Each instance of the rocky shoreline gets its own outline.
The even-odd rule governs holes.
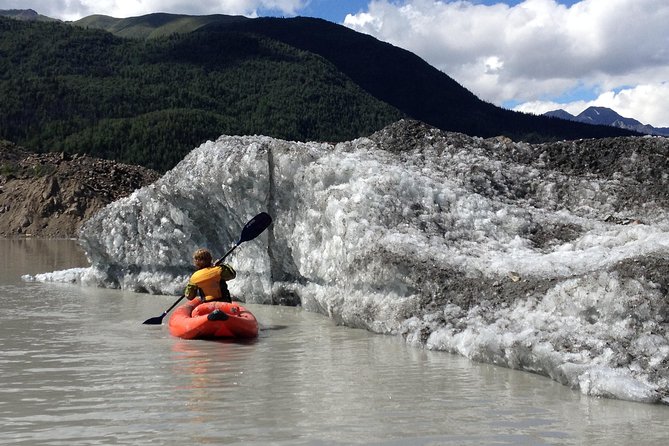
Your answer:
[[[145,168],[82,155],[70,155],[63,153],[34,153],[7,141],[0,141],[0,237],[22,237],[69,238],[76,237],[80,224],[106,205],[131,193],[135,190],[151,183],[160,177],[159,173]]]

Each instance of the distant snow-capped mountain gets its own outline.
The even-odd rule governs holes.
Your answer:
[[[632,118],[623,117],[613,110],[609,108],[592,106],[575,116],[561,109],[551,111],[544,113],[544,115],[557,118],[598,125],[606,125],[636,131],[640,133],[654,135],[665,136],[669,136],[669,128],[656,128],[650,125],[644,124]]]

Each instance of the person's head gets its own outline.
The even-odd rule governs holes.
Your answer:
[[[209,250],[202,248],[195,251],[193,255],[193,262],[195,266],[199,269],[212,266],[212,256]]]

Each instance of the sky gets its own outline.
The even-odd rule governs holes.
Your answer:
[[[539,114],[560,108],[576,115],[590,106],[610,107],[620,114],[657,127],[669,127],[669,0],[469,0],[155,0],[0,0],[0,9],[33,9],[41,14],[64,20],[74,20],[92,14],[103,14],[121,18],[157,12],[192,14],[236,14],[248,16],[307,16],[324,18],[413,52],[454,79],[482,99],[506,108]]]

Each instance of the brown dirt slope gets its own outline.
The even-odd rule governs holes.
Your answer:
[[[9,142],[0,140],[0,237],[28,236],[54,238],[76,237],[79,225],[108,203],[130,194],[137,189],[153,182],[161,176],[156,172],[145,168],[79,155],[68,156],[62,153],[33,153]]]

